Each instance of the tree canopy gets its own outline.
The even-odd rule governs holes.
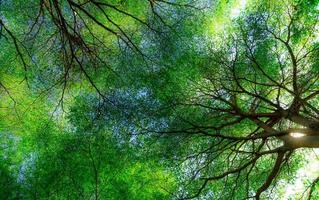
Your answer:
[[[286,0],[280,1],[240,0],[83,0],[0,0],[0,44],[1,48],[0,89],[0,199],[93,199],[97,200],[114,199],[319,199],[319,171],[306,167],[319,162],[317,154],[319,146],[319,62],[319,0]],[[302,190],[291,193],[287,188],[301,180],[300,171],[314,171],[310,176],[302,179]]]

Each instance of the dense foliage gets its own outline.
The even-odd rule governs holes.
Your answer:
[[[317,159],[315,148],[319,148],[318,67],[319,39],[319,2],[315,0],[215,0],[12,0],[0,1],[0,90],[0,199],[184,199],[319,199],[319,177],[315,174],[304,181],[302,191],[288,194],[287,187],[299,180],[300,170],[307,170],[307,163],[315,163]]]

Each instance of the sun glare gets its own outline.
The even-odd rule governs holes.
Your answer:
[[[294,132],[290,133],[290,136],[297,138],[303,137],[306,135],[303,133],[297,132]]]
[[[239,16],[240,12],[245,8],[247,2],[245,1],[247,0],[237,0],[236,2],[235,0],[235,4],[234,6],[231,10],[230,16],[232,17],[230,18],[235,18]]]

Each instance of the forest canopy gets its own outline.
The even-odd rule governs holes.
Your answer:
[[[319,74],[319,1],[315,0],[79,0],[2,0],[0,4],[0,118],[0,199],[38,200],[43,199],[81,199],[85,200],[124,199],[132,200],[169,199],[319,199]]]

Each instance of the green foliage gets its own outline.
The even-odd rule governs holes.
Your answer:
[[[279,102],[287,107],[295,97],[283,89],[279,91],[273,83],[273,79],[291,90],[291,63],[285,44],[301,51],[292,52],[308,58],[296,61],[300,64],[298,85],[304,86],[303,98],[318,90],[318,1],[294,0],[275,1],[247,0],[214,1],[170,0],[105,0],[95,1],[73,0],[38,0],[0,1],[0,118],[0,199],[93,199],[97,200],[112,199],[146,200],[151,199],[176,199],[194,195],[205,185],[195,198],[202,199],[241,199],[252,196],[266,180],[277,158],[277,154],[266,154],[257,159],[250,168],[245,168],[239,173],[233,173],[216,180],[205,183],[206,178],[243,165],[252,158],[248,155],[261,145],[259,150],[265,152],[283,145],[279,140],[268,140],[254,139],[243,144],[239,142],[230,147],[227,138],[219,140],[215,136],[243,137],[261,130],[260,123],[268,123],[267,117],[254,117],[255,121],[238,115],[234,117],[224,112],[232,109],[232,104],[245,113],[257,113],[276,112],[267,101],[256,102],[256,97]],[[304,164],[307,151],[289,153],[287,168],[283,166],[275,181],[288,182]],[[274,195],[269,192],[261,196],[274,199],[283,197],[285,186],[279,185]],[[308,101],[316,107],[319,102],[317,97]],[[284,119],[276,128],[281,129],[286,126]],[[303,114],[311,116],[313,112],[305,109]],[[279,42],[276,34],[288,41]],[[318,183],[315,187],[313,195],[317,195]],[[217,100],[216,95],[225,99]],[[239,92],[243,87],[247,91]]]

